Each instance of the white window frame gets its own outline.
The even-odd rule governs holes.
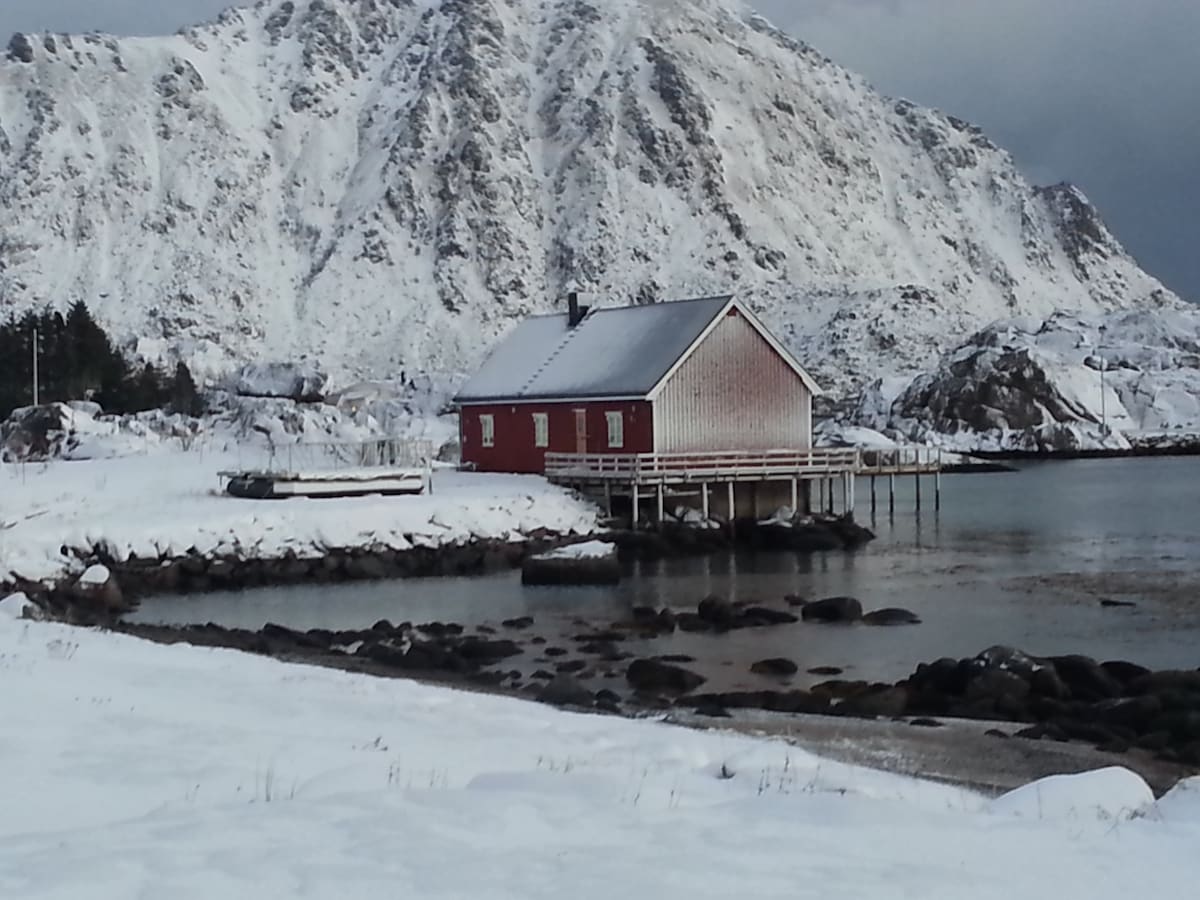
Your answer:
[[[623,412],[619,411],[606,411],[605,415],[608,435],[608,448],[624,448],[624,443]]]
[[[532,415],[534,430],[534,446],[537,448],[548,448],[549,442],[548,413],[542,412],[534,412]]]
[[[495,426],[493,414],[480,414],[479,418],[481,437],[481,446],[485,448],[490,448],[495,446]]]

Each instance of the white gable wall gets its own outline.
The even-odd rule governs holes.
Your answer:
[[[811,414],[812,394],[799,375],[735,309],[730,311],[667,381],[653,402],[654,441],[657,452],[682,452],[716,450],[808,449],[811,445]]]

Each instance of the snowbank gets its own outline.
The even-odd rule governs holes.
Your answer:
[[[539,704],[278,662],[235,652],[149,644],[122,636],[47,624],[0,621],[1,720],[12,739],[0,744],[0,883],[11,898],[171,896],[172,898],[381,896],[518,898],[652,896],[669,900],[735,896],[912,897],[993,900],[1054,895],[1061,900],[1191,896],[1200,826],[1193,821],[1012,819],[988,813],[985,800],[969,791],[830,762],[778,741],[672,727],[650,721],[565,713]]]
[[[1148,785],[1138,774],[1121,767],[1110,767],[1085,773],[1046,777],[1010,792],[992,802],[989,807],[993,813],[1027,819],[1108,820],[1127,819],[1144,812],[1154,804],[1154,796]]]
[[[262,559],[322,557],[328,550],[361,547],[401,550],[466,543],[475,539],[518,540],[539,529],[562,534],[587,534],[597,529],[597,509],[537,476],[496,475],[437,471],[430,495],[270,501],[238,499],[220,492],[217,471],[262,464],[261,454],[208,451],[158,453],[134,457],[29,465],[0,465],[0,582],[18,577],[34,581],[52,581],[84,571],[79,559],[101,546],[113,560],[173,558],[190,554]]]

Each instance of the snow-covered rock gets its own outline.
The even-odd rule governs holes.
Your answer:
[[[1012,450],[1023,451],[1117,449],[1166,443],[1200,435],[1200,309],[1165,311],[1122,311],[1091,317],[1062,313],[1044,319],[1018,318],[991,324],[944,358],[936,369],[906,382],[882,377],[866,389],[852,420],[909,441],[933,443],[960,450]]]
[[[323,400],[327,377],[313,362],[294,363],[251,363],[243,366],[237,373],[234,390],[241,397],[280,398],[306,402],[317,402]]]
[[[992,801],[990,809],[993,814],[1040,820],[1066,819],[1079,821],[1094,820],[1114,821],[1129,819],[1151,808],[1155,802],[1152,790],[1137,773],[1122,767],[1109,767],[1077,774],[1048,776],[1011,791]]]
[[[451,382],[476,365],[499,335],[529,313],[545,311],[574,282],[600,305],[737,290],[835,393],[885,372],[928,369],[955,341],[1001,317],[1175,305],[1178,301],[1126,253],[1081,193],[1068,185],[1035,190],[1003,151],[967,122],[874,92],[868,84],[731,0],[555,0],[379,2],[352,0],[265,0],[167,38],[18,34],[0,66],[0,292],[15,311],[84,297],[102,323],[144,358],[179,356],[202,378],[217,368],[262,359],[319,358],[339,382],[422,372]]]
[[[18,592],[9,595],[0,600],[0,619],[7,618],[12,618],[19,619],[25,617],[27,608],[31,605],[29,599],[26,594]]]

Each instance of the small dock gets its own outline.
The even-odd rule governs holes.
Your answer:
[[[894,510],[896,477],[911,475],[917,480],[917,498],[920,505],[920,479],[925,475],[933,478],[935,508],[940,508],[941,450],[927,447],[900,447],[875,450],[852,448],[816,448],[805,450],[781,450],[619,454],[595,453],[546,453],[544,473],[552,482],[602,496],[608,515],[613,515],[614,498],[629,498],[632,510],[640,512],[644,501],[653,500],[657,522],[663,522],[668,502],[695,507],[706,520],[714,511],[729,520],[744,515],[762,517],[787,504],[793,510],[854,513],[856,478],[869,477],[872,512],[876,506],[876,478],[888,477],[889,502]]]
[[[267,447],[266,461],[258,466],[218,471],[225,492],[233,496],[250,499],[284,499],[292,497],[328,498],[374,495],[407,495],[431,493],[432,446],[430,442],[393,438],[357,442],[316,442]]]

